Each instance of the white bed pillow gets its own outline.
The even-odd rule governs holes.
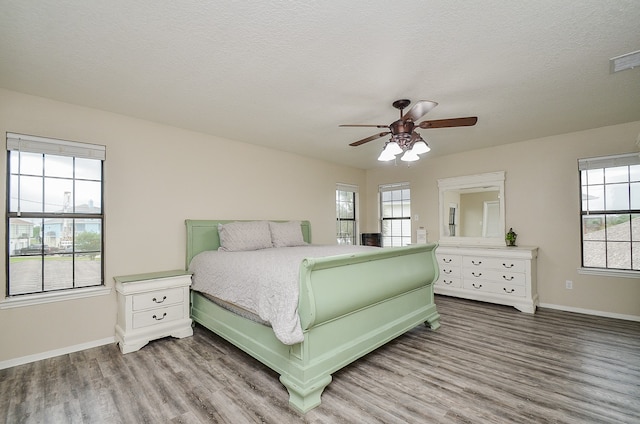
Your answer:
[[[223,251],[245,251],[272,248],[271,233],[268,221],[250,221],[244,222],[238,221],[225,224],[218,224],[218,230],[220,241],[220,246],[218,250]]]
[[[300,221],[291,221],[279,223],[270,221],[269,225],[271,233],[271,240],[273,247],[288,247],[305,245],[308,244],[304,241]]]

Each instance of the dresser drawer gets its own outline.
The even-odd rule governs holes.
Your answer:
[[[526,282],[526,277],[524,273],[520,273],[478,268],[464,268],[462,273],[464,280],[477,281],[483,281],[515,285],[524,286]]]
[[[158,325],[183,318],[184,312],[184,304],[179,304],[173,306],[161,307],[140,312],[133,314],[133,328],[135,329],[154,325]]]
[[[458,255],[440,254],[436,254],[437,261],[440,268],[445,267],[451,268],[454,267],[460,267],[462,264],[462,256]]]
[[[493,269],[506,270],[516,272],[525,272],[525,261],[500,258],[481,257],[465,256],[463,259],[463,266],[470,268],[478,268]]]
[[[445,265],[440,268],[440,276],[451,277],[460,277],[461,275],[461,268],[459,267],[454,267],[446,265]]]
[[[463,288],[471,291],[514,296],[515,297],[524,297],[526,294],[525,286],[517,286],[509,284],[503,284],[485,281],[474,281],[465,279],[463,282]]]
[[[167,289],[138,294],[132,296],[133,310],[138,311],[160,306],[170,305],[183,302],[184,298],[184,290],[181,288],[169,288]]]
[[[441,274],[439,279],[436,281],[436,285],[444,287],[450,287],[461,288],[462,286],[462,279],[459,277],[451,277],[444,275]]]

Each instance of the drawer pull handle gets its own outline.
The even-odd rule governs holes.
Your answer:
[[[445,269],[443,269],[443,271],[445,274],[449,274],[452,273],[453,270]]]
[[[167,297],[166,296],[162,296],[164,297],[160,300],[157,300],[155,297],[151,300],[154,300],[152,301],[158,304],[163,303],[165,301]]]
[[[503,267],[510,269],[510,268],[514,267],[514,264],[512,263],[508,265],[504,263],[503,264],[502,263]]]
[[[482,288],[482,284],[477,285],[474,283],[472,283],[472,285],[475,289],[479,289]]]
[[[482,273],[475,274],[477,273],[473,272],[472,271],[472,275],[475,277],[479,277],[482,276]]]
[[[507,281],[512,281],[514,278],[514,276],[510,276],[508,277],[504,275],[503,274],[503,279],[505,279]]]
[[[477,266],[482,264],[482,261],[477,261],[477,262],[474,260],[471,261],[473,265]]]
[[[444,259],[442,259],[444,263],[448,263],[447,264],[452,262],[452,259],[442,258]]]
[[[446,281],[448,280],[443,280],[443,283],[447,285],[451,285],[453,281],[452,280]]]
[[[512,288],[509,290],[506,289],[508,288],[503,288],[503,290],[507,293],[512,293],[516,290],[513,288]]]
[[[154,313],[153,318],[154,319],[156,320],[159,321],[165,318],[167,314],[165,311],[162,316],[163,317],[158,318]]]

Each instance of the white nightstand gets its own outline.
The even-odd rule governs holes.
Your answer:
[[[115,338],[123,354],[139,350],[152,340],[168,336],[179,338],[193,336],[192,321],[189,314],[189,288],[191,284],[191,273],[181,270],[161,272],[114,277],[118,300],[118,316],[115,331]]]

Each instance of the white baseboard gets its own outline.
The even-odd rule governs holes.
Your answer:
[[[17,358],[4,361],[0,361],[0,370],[37,361],[84,350],[113,343],[115,343],[115,337],[107,337],[109,338],[102,339],[80,344],[49,351]]]
[[[640,322],[640,316],[632,315],[619,314],[587,309],[570,307],[562,305],[558,305],[541,303],[540,302],[539,307],[559,310],[584,314],[624,320]]]

